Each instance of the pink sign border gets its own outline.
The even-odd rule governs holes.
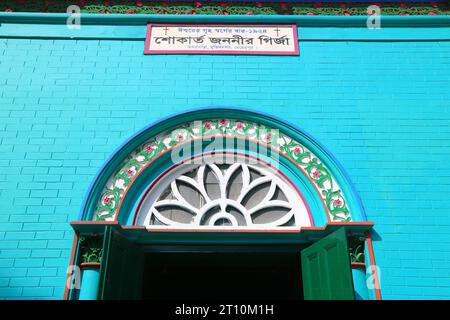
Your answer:
[[[147,26],[144,54],[214,54],[247,55],[299,55],[299,48],[297,30],[297,26],[294,24],[216,24],[194,23],[148,23]],[[279,51],[247,51],[219,50],[215,51],[211,50],[151,50],[149,49],[151,30],[152,26],[199,26],[222,27],[276,27],[283,26],[281,27],[291,26],[293,30],[294,42],[294,51],[289,52]]]

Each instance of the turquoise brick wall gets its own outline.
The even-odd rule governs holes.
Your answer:
[[[0,298],[36,299],[62,299],[73,234],[68,222],[76,219],[84,195],[93,177],[104,161],[125,139],[147,124],[172,113],[203,106],[240,106],[271,113],[298,125],[323,143],[344,166],[361,197],[369,219],[375,221],[377,235],[374,244],[377,263],[381,269],[381,292],[384,299],[409,299],[450,298],[450,216],[448,207],[450,191],[450,41],[433,41],[333,41],[311,40],[300,41],[300,57],[203,55],[143,56],[143,40],[97,39],[82,40],[9,38],[0,38]],[[349,27],[344,35],[358,35],[362,30]]]

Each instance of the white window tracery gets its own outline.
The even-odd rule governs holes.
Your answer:
[[[138,210],[135,224],[145,226],[149,228],[166,228],[199,229],[203,228],[236,229],[256,229],[260,230],[277,228],[294,229],[311,225],[310,218],[307,207],[297,189],[279,172],[261,161],[249,163],[248,158],[239,157],[235,163],[217,162],[208,161],[199,164],[191,163],[181,165],[161,176],[145,197]]]

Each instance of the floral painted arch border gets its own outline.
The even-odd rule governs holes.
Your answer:
[[[328,167],[320,160],[318,156],[303,144],[280,131],[276,144],[273,143],[273,139],[268,132],[279,129],[275,126],[261,125],[252,120],[221,118],[217,117],[209,119],[204,119],[175,126],[147,139],[131,152],[109,178],[101,193],[100,197],[97,197],[92,220],[103,221],[117,221],[121,203],[136,177],[151,163],[162,154],[175,148],[186,142],[208,136],[219,136],[251,139],[263,145],[267,145],[292,161],[315,187],[323,203],[328,216],[327,219],[332,222],[352,221],[352,215],[350,211],[348,197],[344,193]]]

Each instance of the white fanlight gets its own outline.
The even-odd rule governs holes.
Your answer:
[[[136,225],[142,225],[148,228],[189,229],[245,229],[264,230],[278,228],[298,230],[303,226],[312,226],[307,206],[299,192],[286,177],[266,163],[244,156],[233,157],[233,163],[225,154],[221,157],[216,154],[214,157],[203,157],[201,161],[192,161],[174,167],[159,177],[146,195],[137,211]]]

